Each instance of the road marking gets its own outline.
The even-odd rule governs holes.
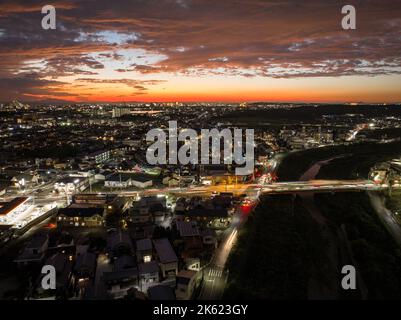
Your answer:
[[[209,269],[208,276],[211,277],[220,278],[222,276],[223,272],[223,270],[221,269]]]

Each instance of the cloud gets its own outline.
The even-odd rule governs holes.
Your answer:
[[[5,100],[12,100],[18,98],[30,98],[34,100],[43,96],[49,96],[49,89],[51,89],[52,95],[50,96],[55,97],[59,96],[62,97],[70,97],[74,96],[67,92],[64,92],[62,88],[66,83],[60,81],[52,80],[48,80],[42,79],[36,74],[26,74],[20,77],[16,77],[0,78],[0,92],[2,92],[2,98]]]
[[[216,74],[249,77],[286,78],[311,77],[336,77],[346,75],[362,75],[401,74],[401,0],[376,0],[357,2],[357,30],[345,31],[341,29],[341,1],[255,0],[218,1],[210,0],[143,0],[111,2],[107,0],[88,1],[80,0],[59,0],[52,3],[57,8],[57,31],[42,30],[40,25],[41,13],[37,1],[5,0],[0,5],[0,78],[11,78],[21,73],[38,72],[41,78],[50,77],[94,75],[106,69],[120,73],[129,72],[148,74],[166,73],[197,76]],[[131,56],[118,54],[117,50],[139,50],[143,50],[145,62]],[[134,82],[118,82],[132,87],[136,86]],[[164,57],[160,59],[149,58],[152,56]]]
[[[148,86],[152,86],[160,84],[166,82],[165,80],[146,80],[124,79],[108,79],[86,78],[79,78],[74,81],[78,83],[91,84],[103,84],[124,85],[129,87],[133,89],[132,94],[145,94],[148,90]]]

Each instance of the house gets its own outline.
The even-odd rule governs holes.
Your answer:
[[[109,249],[111,252],[113,256],[118,257],[123,255],[126,254],[130,255],[134,250],[133,249],[133,245],[130,237],[128,233],[120,230],[119,231],[109,234],[108,238],[107,240]]]
[[[137,173],[139,174],[134,174],[131,179],[131,181],[132,185],[138,188],[142,189],[150,187],[153,185],[153,181],[151,177],[147,175],[141,174]]]
[[[68,163],[66,162],[54,162],[53,164],[53,168],[57,170],[64,170],[68,167]]]
[[[127,188],[132,185],[131,176],[130,174],[119,173],[115,173],[105,179],[104,184],[105,187],[112,188]]]
[[[147,206],[142,206],[140,207],[134,207],[130,208],[130,211],[129,211],[131,219],[130,219],[133,224],[142,224],[151,223],[153,222],[153,218]]]
[[[152,262],[143,263],[139,264],[139,284],[142,291],[146,292],[148,288],[158,283],[159,281],[159,266],[157,261],[150,261]]]
[[[175,227],[180,238],[184,239],[184,247],[183,256],[190,257],[196,256],[198,252],[202,251],[206,246],[217,247],[217,238],[215,230],[207,227],[198,227],[197,222],[195,221],[175,221]]]
[[[95,164],[99,164],[104,162],[110,159],[111,153],[109,150],[101,150],[94,152],[86,156],[85,159],[88,161],[94,162]]]
[[[115,271],[119,271],[129,269],[135,268],[137,267],[137,263],[135,257],[131,255],[126,254],[116,257],[116,258],[114,262],[114,269]]]
[[[204,245],[209,245],[214,247],[217,248],[217,240],[216,231],[212,229],[208,228],[204,228],[200,230],[200,235],[202,239]]]
[[[178,270],[178,260],[177,256],[168,239],[164,238],[162,239],[157,239],[153,240],[154,247],[158,258],[161,271],[164,278],[169,277],[173,277],[177,274]]]
[[[160,204],[164,207],[162,208],[166,208],[166,206],[167,200],[165,196],[161,195],[157,196],[148,196],[141,198],[141,200],[137,203],[142,206],[142,205],[146,206],[150,208],[154,205],[156,204]]]
[[[184,238],[184,249],[181,253],[181,256],[183,259],[192,258],[198,257],[204,253],[205,251],[204,245],[201,237],[197,236],[199,237],[188,237]]]
[[[145,224],[143,225],[131,226],[130,229],[130,234],[133,239],[137,240],[147,238],[152,238],[154,232],[155,226],[154,224]]]
[[[145,223],[154,222],[158,225],[164,221],[167,212],[166,203],[166,197],[162,196],[149,196],[142,198],[134,204],[131,210],[132,218],[132,222],[137,223]]]
[[[103,226],[104,222],[103,216],[104,210],[103,208],[85,207],[78,207],[70,206],[66,208],[59,208],[57,216],[57,225],[60,227],[99,227]]]
[[[176,221],[176,223],[175,223],[178,233],[181,238],[190,237],[199,237],[200,235],[199,230],[197,226],[196,222],[184,221]]]
[[[222,183],[226,183],[230,184],[232,180],[236,178],[228,171],[228,169],[227,165],[221,164],[212,164],[210,165],[201,165],[200,168],[199,172],[200,178],[201,183],[205,185],[212,185]]]
[[[191,209],[184,213],[185,220],[192,221],[196,221],[213,226],[220,227],[225,227],[229,225],[231,218],[228,213],[227,209],[221,208],[209,208],[202,206],[198,206],[192,209]]]
[[[142,189],[149,187],[153,185],[153,181],[151,177],[147,175],[138,173],[137,174],[127,173],[115,173],[105,179],[105,187],[114,188],[123,188],[134,187]]]
[[[14,187],[21,188],[25,188],[23,187],[34,185],[39,183],[40,177],[38,174],[31,174],[21,173],[12,177],[11,182]]]
[[[138,288],[138,274],[139,276],[136,260],[133,256],[129,255],[122,255],[116,259],[114,263],[114,267],[113,271],[103,273],[103,279],[106,285],[107,290],[109,294],[115,299],[120,299],[125,297],[131,288]]]
[[[147,292],[149,300],[155,301],[156,300],[161,300],[166,301],[171,300],[175,300],[175,293],[173,289],[171,287],[163,285],[157,285],[149,288]]]
[[[197,287],[197,272],[192,270],[182,270],[177,274],[176,281],[176,288],[175,292],[177,300],[190,300],[192,297],[194,292]]]
[[[85,253],[77,256],[76,263],[74,268],[74,272],[78,280],[93,279],[95,275],[96,267],[96,262],[97,262],[95,253],[87,252]]]
[[[89,179],[86,177],[81,176],[77,177],[68,176],[60,179],[54,184],[54,188],[57,192],[62,193],[68,193],[68,194],[82,191],[89,186]]]
[[[158,225],[162,224],[164,222],[166,215],[166,207],[161,203],[154,203],[153,205],[152,203],[149,209],[152,215],[154,223]]]
[[[190,184],[195,183],[197,179],[195,175],[188,173],[186,174],[184,174],[179,177],[181,182],[183,182],[185,184]]]
[[[200,258],[187,258],[185,261],[186,268],[187,270],[200,271],[201,269],[201,263]]]
[[[128,202],[123,198],[125,197],[120,197],[114,194],[88,194],[84,193],[82,194],[78,194],[74,195],[72,199],[72,203],[69,207],[95,207],[104,209],[104,215],[111,214],[118,212],[122,212],[126,210],[128,206]]]
[[[214,207],[218,207],[226,209],[232,206],[233,196],[231,193],[222,193],[219,195],[217,195],[213,197],[212,202],[214,206]]]
[[[132,268],[116,271],[103,273],[103,279],[105,283],[108,294],[112,296],[113,299],[121,299],[125,297],[130,289],[139,287],[138,278],[138,268]]]
[[[178,181],[180,180],[173,177],[164,177],[162,181],[163,185],[167,185],[169,187],[178,187],[180,182]]]
[[[23,250],[23,251],[14,261],[20,267],[26,266],[32,264],[37,265],[42,263],[46,253],[49,243],[49,238],[47,234],[43,234],[35,234]]]
[[[65,254],[69,256],[73,256],[77,253],[76,246],[74,239],[74,238],[71,234],[67,232],[62,232],[60,233],[56,232],[58,233],[53,233],[51,238],[49,240],[49,245],[47,251],[47,256],[52,256],[58,253],[60,253]]]
[[[152,241],[149,239],[142,239],[136,241],[136,252],[138,261],[142,263],[150,262],[152,260],[152,256],[153,250]]]
[[[174,214],[175,212],[175,218],[178,219],[182,219],[184,214],[187,209],[188,204],[185,198],[179,198],[178,200],[177,198]]]

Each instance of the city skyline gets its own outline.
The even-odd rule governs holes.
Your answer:
[[[401,22],[399,18],[400,1],[372,1],[368,3],[353,2],[357,13],[357,30],[345,30],[341,28],[343,2],[324,3],[312,0],[306,4],[298,1],[236,1],[232,3],[217,3],[210,1],[179,0],[159,1],[120,1],[118,5],[105,1],[96,2],[64,0],[52,2],[57,12],[57,30],[43,30],[41,24],[43,3],[35,1],[4,1],[0,6],[0,100],[88,102],[201,102],[251,102],[255,101],[335,103],[345,102],[388,103],[401,102],[401,64]]]

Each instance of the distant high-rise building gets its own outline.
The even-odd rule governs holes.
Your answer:
[[[126,114],[130,114],[131,110],[130,108],[126,107],[114,107],[112,111],[112,117],[114,118],[118,118]]]

